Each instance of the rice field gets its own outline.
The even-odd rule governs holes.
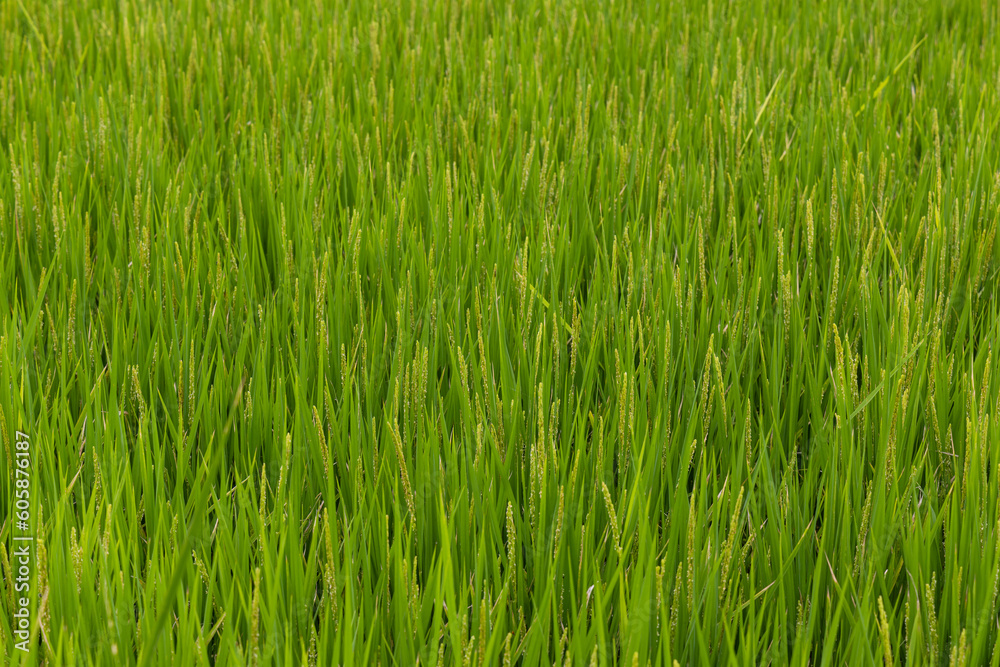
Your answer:
[[[680,2],[543,0],[399,2],[0,0],[0,652],[8,665],[953,665],[1000,665],[1000,350],[1000,238],[1000,7],[995,2],[686,0]]]

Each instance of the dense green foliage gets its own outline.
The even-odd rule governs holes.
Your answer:
[[[1000,664],[1000,372],[997,233],[1000,211],[1000,9],[995,2],[634,2],[392,3],[0,1],[0,543],[0,649],[13,664],[673,665]],[[14,651],[12,573],[15,431],[32,438],[32,653]]]

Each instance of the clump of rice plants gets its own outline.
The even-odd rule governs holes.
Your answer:
[[[19,0],[0,4],[0,440],[0,663],[15,665],[934,665],[1000,665],[1000,247],[1000,7],[993,3],[726,2],[312,2],[253,0],[168,3]]]

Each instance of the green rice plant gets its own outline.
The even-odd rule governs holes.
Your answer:
[[[723,2],[299,2],[290,0],[151,2],[0,0],[0,615],[2,664],[503,665],[1000,665],[1000,370],[993,346],[1000,338],[1000,143],[1000,9],[993,3],[727,0]]]

